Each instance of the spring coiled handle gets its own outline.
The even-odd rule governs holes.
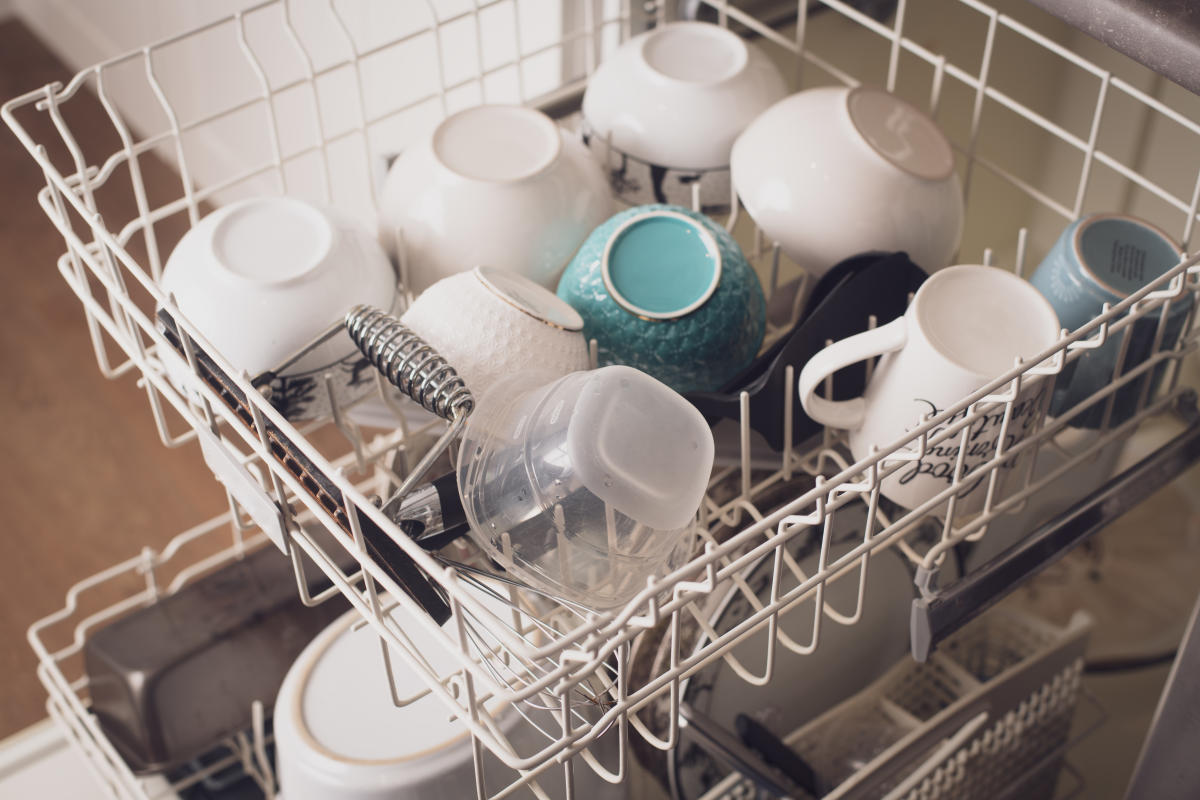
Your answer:
[[[428,410],[447,420],[452,420],[472,412],[475,398],[452,366],[428,344],[415,333],[390,314],[368,305],[359,305],[346,314],[345,326],[350,336],[367,359],[397,388]]]

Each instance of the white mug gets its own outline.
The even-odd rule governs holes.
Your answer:
[[[807,414],[818,423],[849,430],[849,446],[856,460],[869,456],[874,446],[886,451],[900,446],[906,433],[917,427],[923,414],[937,415],[1013,367],[1016,359],[1028,360],[1053,346],[1059,335],[1059,322],[1052,307],[1027,281],[1001,269],[965,264],[937,272],[923,283],[903,316],[883,326],[839,341],[820,351],[803,367],[799,380],[800,399]],[[1031,432],[1044,410],[1046,382],[1038,375],[1025,376],[1005,430],[1003,426],[1005,405],[998,402],[981,408],[981,416],[970,425],[961,473],[957,472],[961,433],[928,446],[921,458],[892,473],[882,482],[881,493],[904,508],[916,508],[995,456],[1003,428],[1007,450]],[[824,380],[842,367],[882,355],[862,397],[839,401],[825,399],[815,393]],[[964,483],[956,509],[968,514],[982,507],[987,477]],[[964,411],[930,432],[930,436],[964,419]]]

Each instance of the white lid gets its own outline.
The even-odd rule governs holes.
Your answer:
[[[645,373],[626,366],[613,365],[589,372],[568,427],[568,449],[573,464],[586,489],[624,514],[654,529],[673,530],[686,526],[695,515],[705,491],[712,469],[714,449],[712,434],[702,415],[680,395]]]

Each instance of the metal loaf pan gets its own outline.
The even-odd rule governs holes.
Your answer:
[[[95,631],[85,643],[84,659],[93,711],[105,733],[135,773],[156,772],[174,768],[212,749],[228,736],[251,726],[251,702],[259,699],[269,711],[289,666],[313,637],[350,607],[341,594],[315,607],[305,607],[299,597],[290,560],[270,545],[187,585],[179,591]]]

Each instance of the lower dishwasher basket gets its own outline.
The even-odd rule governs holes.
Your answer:
[[[918,800],[925,798],[1054,798],[1079,694],[1081,673],[1091,622],[1082,611],[1062,630],[1023,614],[997,608],[954,634],[926,664],[905,659],[868,687],[783,739],[823,781],[827,800],[858,798]],[[735,772],[708,791],[702,800],[726,800],[755,796],[755,782]]]

